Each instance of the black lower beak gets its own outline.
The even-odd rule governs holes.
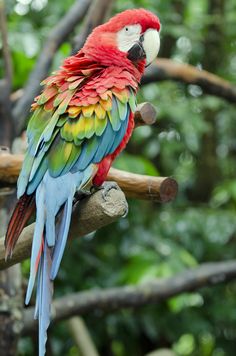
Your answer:
[[[127,57],[130,60],[134,62],[136,62],[140,60],[142,60],[146,58],[146,55],[142,44],[143,40],[143,36],[142,35],[137,43],[136,43],[129,49]]]

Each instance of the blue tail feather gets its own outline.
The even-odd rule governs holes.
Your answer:
[[[70,172],[60,177],[54,178],[50,176],[48,172],[46,172],[36,191],[36,205],[37,209],[35,229],[32,246],[30,275],[26,298],[26,304],[28,304],[32,293],[36,277],[37,275],[37,287],[35,313],[35,318],[39,318],[39,356],[44,356],[47,337],[47,331],[50,321],[50,312],[53,290],[53,279],[56,277],[60,264],[66,243],[70,224],[73,203],[73,199],[76,189],[81,189],[91,177],[93,172],[93,167],[92,165],[82,172],[72,173]],[[62,206],[63,208],[63,215],[59,225],[55,229],[55,219]]]
[[[44,252],[42,255],[42,259],[41,264],[42,262],[41,277],[41,289],[38,309],[39,311],[39,356],[44,356],[46,351],[47,331],[48,327],[50,323],[51,305],[53,290],[53,284],[50,278],[51,260],[52,262],[50,249],[47,245],[46,241],[44,247]]]
[[[34,319],[38,319],[39,317],[39,301],[41,298],[40,294],[42,289],[41,282],[41,271],[42,267],[41,264],[41,260],[38,268],[37,279],[36,285],[37,285],[36,297],[35,308],[34,315]]]
[[[65,247],[71,219],[72,208],[73,200],[73,196],[70,196],[67,201],[64,208],[63,216],[59,231],[58,237],[57,239],[57,243],[54,250],[53,258],[51,272],[51,279],[54,280],[58,272]]]

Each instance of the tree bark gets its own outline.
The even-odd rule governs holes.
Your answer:
[[[161,81],[172,80],[180,82],[187,84],[192,84],[200,86],[203,91],[207,94],[213,95],[226,100],[231,103],[236,103],[236,86],[224,79],[216,75],[211,73],[213,69],[210,64],[205,63],[205,71],[191,65],[187,64],[178,63],[170,59],[162,58],[158,58],[155,63],[154,63],[149,67],[147,69],[141,83],[144,85],[157,81]],[[208,45],[206,43],[206,50],[209,51]],[[214,66],[217,73],[218,67]],[[206,55],[207,56],[206,61],[208,58],[208,51]],[[222,57],[218,55],[218,59]],[[217,49],[220,47],[216,47]]]
[[[90,335],[85,323],[81,317],[73,317],[68,320],[68,325],[76,345],[79,352],[80,356],[99,356],[94,343]]]
[[[98,191],[92,195],[79,201],[74,207],[69,235],[69,238],[74,238],[85,235],[94,231],[117,220],[119,218],[127,214],[128,210],[128,206],[123,192],[117,186],[116,188],[112,187],[104,197],[103,189]],[[12,258],[5,261],[5,256],[4,237],[0,238],[0,270],[8,267],[22,261],[30,256],[31,250],[32,238],[34,230],[34,224],[31,224],[24,229],[15,248]]]
[[[5,356],[15,356],[17,353],[17,344],[22,325],[22,307],[21,284],[21,273],[19,265],[15,265],[7,270],[0,272],[0,353]],[[10,96],[12,80],[12,72],[11,57],[8,45],[7,34],[7,27],[6,16],[4,6],[4,1],[0,0],[0,30],[2,43],[5,78],[0,81],[0,146],[4,145],[10,147],[13,139],[14,131],[13,120],[12,116]],[[13,199],[11,195],[2,195],[0,198],[0,234],[2,235],[5,231],[8,221],[10,212],[12,207]],[[2,152],[0,149],[0,159]]]
[[[177,183],[173,178],[165,177],[159,177],[136,174],[112,168],[111,168],[107,177],[107,181],[115,181],[120,187],[128,198],[132,198],[156,201],[156,202],[165,203],[174,200],[178,191],[178,187]],[[18,177],[22,164],[24,156],[22,155],[12,155],[8,153],[0,155],[0,187],[14,187]]]
[[[177,182],[172,178],[166,177],[158,177],[136,174],[112,168],[111,168],[108,175],[107,180],[110,181],[115,181],[124,192],[126,196],[130,198],[151,200],[157,202],[166,203],[171,201],[175,198],[177,194],[178,188]]]
[[[0,271],[0,339],[0,346],[1,354],[5,356],[15,356],[17,353],[17,343],[22,327],[22,307],[21,278],[20,265],[15,265],[4,271]]]
[[[135,308],[145,305],[156,304],[175,296],[185,292],[191,292],[206,286],[213,286],[220,283],[225,283],[236,278],[236,260],[223,262],[209,263],[203,264],[197,267],[183,272],[170,278],[158,279],[154,279],[149,282],[143,283],[137,286],[126,286],[100,290],[94,290],[75,293],[56,299],[52,304],[52,324],[73,316],[87,313],[95,310],[99,310],[105,312],[111,312],[123,308]],[[24,316],[24,323],[23,334],[26,335],[31,333],[37,325],[37,321],[33,319],[34,307],[25,309]]]

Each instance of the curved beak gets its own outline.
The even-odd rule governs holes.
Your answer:
[[[127,56],[131,61],[136,62],[140,60],[142,60],[146,58],[146,55],[143,46],[143,35],[141,35],[139,41],[134,44],[129,50],[128,52],[128,56]]]
[[[146,54],[146,66],[150,65],[156,58],[159,52],[160,46],[160,36],[158,31],[153,29],[148,29],[144,34],[143,47]]]
[[[141,35],[138,42],[137,42],[129,49],[127,58],[128,57],[131,61],[137,62],[135,61],[141,60],[146,58],[146,66],[150,65],[157,56],[160,48],[160,38],[159,33],[157,30],[153,29],[148,29],[145,33]]]

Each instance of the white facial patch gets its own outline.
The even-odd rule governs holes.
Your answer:
[[[144,34],[143,47],[146,54],[146,64],[148,65],[157,57],[160,47],[160,38],[159,33],[157,30],[153,29],[148,29]]]
[[[138,24],[134,24],[136,25],[130,25],[126,26],[121,30],[117,33],[117,41],[118,49],[123,52],[128,52],[130,48],[132,48],[133,45],[138,42],[141,34],[141,26]]]

